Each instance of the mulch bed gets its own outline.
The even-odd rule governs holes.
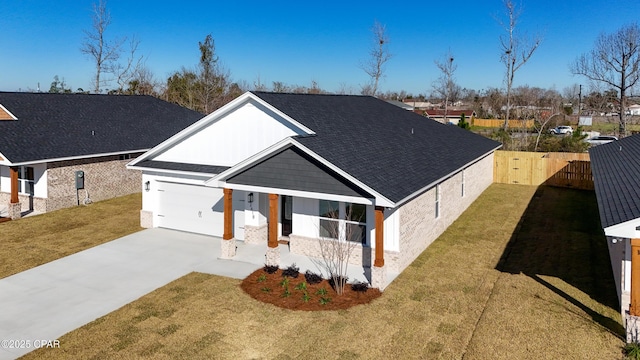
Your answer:
[[[283,269],[279,269],[273,273],[266,272],[264,267],[245,277],[240,287],[249,295],[257,300],[280,307],[293,310],[312,311],[334,310],[345,309],[362,304],[366,304],[381,296],[379,289],[368,288],[364,291],[357,291],[353,289],[351,284],[346,284],[343,295],[338,295],[326,278],[313,285],[306,281],[305,274],[301,273],[296,277],[283,277]]]

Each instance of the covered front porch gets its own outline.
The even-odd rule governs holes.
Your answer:
[[[233,231],[237,228],[237,213],[239,209],[234,208],[234,189],[223,187],[223,233],[220,245],[220,258],[254,262],[258,260],[261,264],[283,267],[296,263],[300,267],[328,275],[321,248],[328,242],[335,242],[349,251],[350,279],[370,282],[373,287],[384,289],[388,283],[387,279],[388,273],[385,263],[384,208],[373,205],[370,199],[352,197],[323,195],[279,189],[280,194],[259,192],[260,188],[249,188],[244,185],[238,193],[244,198],[244,226],[241,236],[236,237]],[[346,216],[352,212],[358,212],[358,217]],[[329,228],[333,223],[337,229],[334,233]],[[255,253],[256,249],[260,249],[260,254]],[[289,260],[282,259],[286,255]]]

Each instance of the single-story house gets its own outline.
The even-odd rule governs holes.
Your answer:
[[[320,242],[339,238],[358,243],[350,262],[371,269],[372,284],[376,287],[384,286],[387,268],[400,273],[459,216],[493,181],[493,153],[502,144],[459,128],[444,125],[370,96],[268,93],[264,92],[247,92],[134,160],[127,167],[142,171],[143,197],[141,224],[145,227],[162,227],[222,237],[222,256],[230,258],[235,255],[237,241],[268,244],[266,264],[279,264],[278,241],[288,240],[291,252],[320,259]]]
[[[640,135],[635,135],[609,143],[593,147],[589,151],[601,223],[607,242],[617,293],[620,303],[622,319],[627,331],[627,341],[640,341],[640,180]]]
[[[203,114],[148,96],[122,96],[100,95],[0,92],[0,216],[19,218],[23,212],[45,212],[140,191],[141,173],[125,169],[128,162],[201,118]]]

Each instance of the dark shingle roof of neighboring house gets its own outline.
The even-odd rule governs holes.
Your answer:
[[[606,144],[595,146],[589,150],[594,181],[601,222],[604,228],[638,218],[640,218],[640,135],[635,135]]]
[[[15,116],[17,120],[0,120],[0,152],[12,163],[28,162],[49,159],[72,158],[149,149],[200,119],[203,115],[197,112],[148,96],[29,93],[14,93],[0,92],[0,104]]]
[[[136,166],[144,168],[158,169],[191,172],[210,174],[218,174],[228,169],[228,166],[222,166],[206,165],[160,161],[148,160],[138,162]]]
[[[458,127],[439,123],[370,96],[289,94],[254,92],[260,98],[315,132],[316,136],[297,136],[296,140],[320,156],[394,202],[400,201],[451,174],[482,156],[498,148],[502,144]]]

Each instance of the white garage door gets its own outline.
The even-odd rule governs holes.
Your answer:
[[[166,182],[158,182],[158,198],[159,202],[158,221],[158,226],[166,228],[221,237],[223,233],[223,208],[224,202],[222,189],[203,186],[182,184]],[[234,191],[233,195],[234,221],[234,238],[243,239],[244,217],[240,218],[240,213],[244,216],[244,193],[239,191]]]

